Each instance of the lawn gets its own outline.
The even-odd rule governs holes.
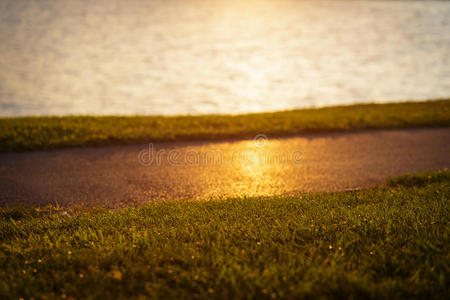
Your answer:
[[[83,116],[61,117],[36,117],[0,118],[0,152],[51,149],[55,148],[92,145],[105,145],[187,140],[214,140],[232,138],[250,138],[262,133],[270,137],[296,135],[304,133],[373,129],[427,127],[450,126],[450,99],[424,102],[411,102],[391,104],[371,104],[285,111],[280,112],[239,115],[215,115],[167,117],[157,116],[139,116],[125,117],[113,116],[105,117]]]
[[[142,207],[115,210],[79,208],[65,211],[60,209],[0,208],[0,298],[31,299],[75,298],[80,299],[99,298],[114,299],[131,297],[223,299],[246,298],[340,298],[357,297],[362,299],[377,298],[426,298],[443,299],[449,294],[450,278],[450,228],[449,223],[450,171],[445,170],[391,179],[383,186],[361,191],[306,194],[295,196],[245,198],[185,202],[177,201],[155,202]]]

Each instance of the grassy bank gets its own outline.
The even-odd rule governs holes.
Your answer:
[[[0,151],[13,151],[36,150],[75,146],[94,145],[105,145],[178,140],[212,140],[228,138],[251,138],[260,133],[270,136],[284,136],[315,132],[368,129],[450,126],[450,100],[440,100],[438,101],[402,103],[394,104],[373,104],[287,111],[281,112],[240,115],[233,116],[223,115],[163,117],[155,116],[115,117],[42,117],[8,118],[0,119]]]
[[[118,210],[82,210],[50,214],[27,208],[0,208],[0,298],[95,298],[119,298],[145,296],[167,298],[252,298],[256,299],[273,298],[324,297],[337,298],[358,297],[363,299],[376,298],[445,298],[450,286],[450,233],[449,220],[450,172],[442,171],[393,179],[385,186],[364,191],[321,194],[306,194],[295,197],[261,198],[242,198],[203,202],[173,202],[153,203],[144,207]]]

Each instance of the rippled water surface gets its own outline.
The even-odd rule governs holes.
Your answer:
[[[0,0],[0,116],[30,115],[103,114],[181,114],[254,112],[371,101],[386,101],[450,97],[450,2],[412,1],[248,1],[194,0],[108,1]]]

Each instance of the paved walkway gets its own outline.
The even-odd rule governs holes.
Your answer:
[[[218,142],[214,143],[158,143],[154,145],[145,145],[68,149],[56,151],[0,154],[0,205],[29,204],[34,205],[58,204],[63,207],[77,205],[117,207],[143,203],[155,199],[201,199],[245,195],[266,195],[287,194],[302,191],[334,191],[364,188],[384,182],[387,177],[407,173],[450,167],[450,128],[366,131],[350,133],[320,134],[268,140],[262,135],[255,140]]]

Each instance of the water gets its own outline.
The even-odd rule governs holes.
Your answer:
[[[168,0],[138,1],[107,0],[103,1],[0,0],[0,116],[92,114],[165,114],[242,113],[364,102],[450,97],[450,2],[410,1],[296,1]]]

